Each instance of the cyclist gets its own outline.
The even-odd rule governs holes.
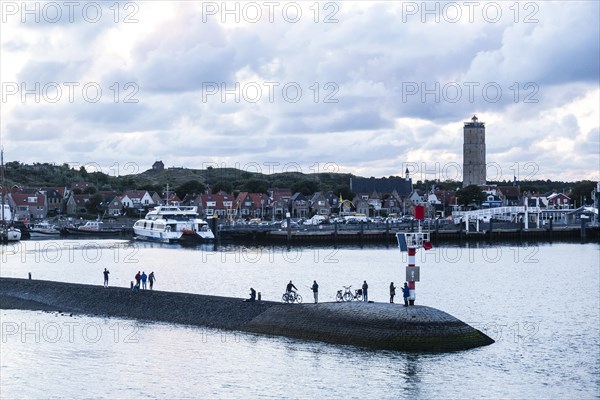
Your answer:
[[[292,282],[290,279],[290,281],[286,287],[286,292],[287,294],[294,293],[294,295],[296,294],[296,290],[297,290],[298,290]],[[295,289],[295,290],[291,290],[294,289]]]

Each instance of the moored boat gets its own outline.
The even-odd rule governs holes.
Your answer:
[[[19,229],[12,227],[7,227],[5,228],[1,228],[0,231],[0,241],[5,242],[11,242],[20,241],[21,239],[21,232]]]
[[[40,222],[32,225],[28,230],[29,234],[32,239],[42,238],[57,237],[60,235],[60,230],[56,228],[56,226],[51,224],[47,222]]]
[[[4,173],[3,152],[3,148],[0,148],[0,188],[1,192],[0,205],[0,241],[5,242],[11,242],[20,241],[22,235],[21,231],[13,226],[12,225],[13,220],[10,207],[5,201],[5,187]]]
[[[71,226],[64,228],[65,232],[70,235],[87,235],[91,236],[98,235],[116,235],[121,233],[121,229],[116,229],[106,228],[102,221],[87,221],[85,224],[77,227]]]
[[[214,239],[213,233],[208,226],[208,223],[198,217],[197,207],[191,206],[158,206],[148,212],[145,218],[137,221],[134,225],[133,229],[136,239],[155,241],[166,243],[193,242],[203,242],[210,241]]]

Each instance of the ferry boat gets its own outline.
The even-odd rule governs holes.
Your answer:
[[[41,222],[32,225],[28,230],[30,237],[34,239],[37,238],[56,237],[60,235],[60,230],[53,225],[47,222]]]
[[[214,234],[210,229],[207,222],[198,217],[197,207],[193,206],[158,206],[148,212],[145,218],[137,221],[132,228],[137,239],[155,241],[166,243],[193,242],[204,242],[214,240]]]

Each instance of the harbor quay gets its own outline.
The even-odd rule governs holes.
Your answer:
[[[418,229],[416,224],[408,224],[400,226],[389,224],[362,224],[351,226],[331,224],[290,229],[274,229],[270,227],[254,226],[224,226],[216,229],[216,240],[226,242],[245,242],[291,244],[316,244],[320,243],[335,244],[358,244],[367,243],[390,244],[396,243],[396,232],[413,232]],[[512,223],[482,223],[479,230],[465,230],[462,225],[432,225],[424,227],[434,242],[487,241],[506,241],[537,240],[541,241],[564,240],[600,241],[600,229],[596,226],[572,225],[524,229],[520,224]]]
[[[328,302],[316,304],[287,304],[265,301],[247,301],[237,298],[159,291],[133,291],[126,288],[108,287],[48,281],[7,278],[0,278],[0,308],[38,310],[171,323],[274,336],[283,336],[292,338],[377,349],[405,351],[440,352],[464,350],[491,344],[495,341],[475,328],[440,310],[425,306],[412,306],[406,307],[396,304],[365,302]]]

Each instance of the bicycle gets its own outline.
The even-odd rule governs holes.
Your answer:
[[[301,295],[294,291],[289,291],[291,292],[287,292],[282,295],[282,302],[285,303],[291,303],[291,304],[295,303],[295,302],[300,304],[303,300]]]
[[[339,302],[343,301],[362,300],[362,289],[356,289],[354,295],[350,289],[352,285],[348,286],[343,286],[345,290],[342,294],[342,290],[338,290],[336,296],[336,301]]]

